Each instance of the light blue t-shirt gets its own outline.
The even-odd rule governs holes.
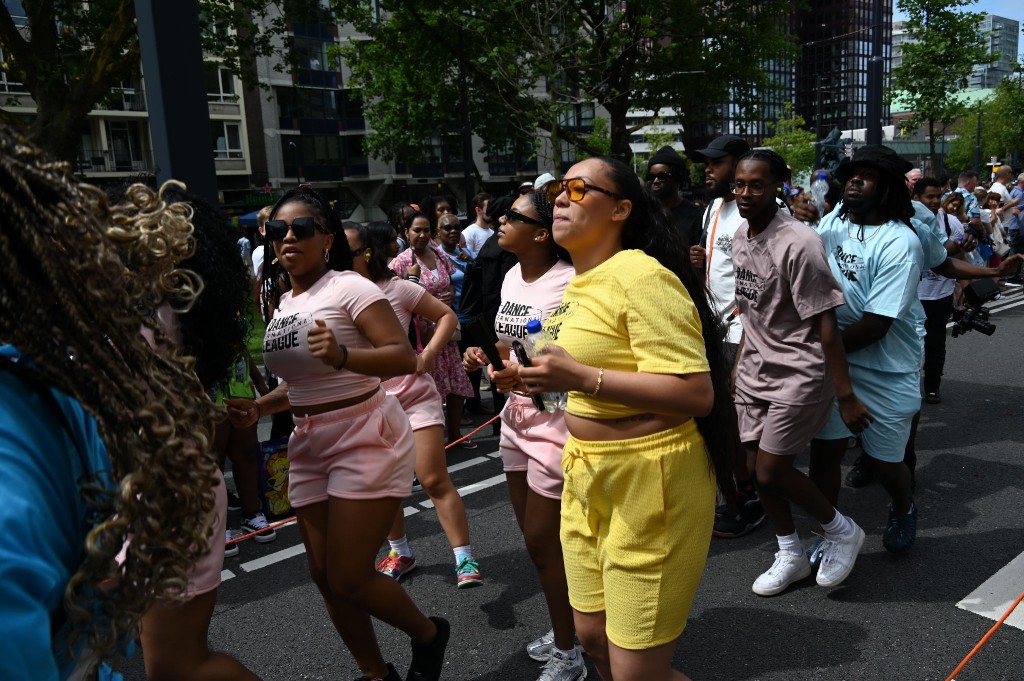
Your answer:
[[[1013,231],[1024,229],[1024,190],[1016,185],[1010,192],[1011,199],[1019,199],[1022,201],[1013,208],[1020,210],[1020,213],[1014,216],[1009,225],[1008,230]]]
[[[903,223],[889,222],[879,226],[856,225],[834,213],[826,217],[818,227],[833,274],[842,286],[845,304],[836,309],[838,327],[843,330],[869,313],[890,318],[894,321],[885,336],[877,342],[847,355],[849,364],[873,370],[904,373],[918,371],[923,354],[924,312],[917,295],[923,257],[921,242],[915,233]]]
[[[51,614],[62,606],[65,587],[81,561],[85,537],[90,527],[79,483],[86,475],[107,473],[110,461],[94,420],[75,399],[50,388],[31,389],[8,369],[0,368],[0,499],[0,639],[0,658],[5,678],[35,681],[58,681],[72,671],[64,664],[67,652],[64,644],[51,645]],[[20,355],[11,345],[0,345],[0,355],[16,360]],[[49,391],[62,413],[58,413],[40,391]]]
[[[922,247],[923,259],[921,265],[922,271],[939,266],[949,257],[944,245],[949,238],[940,226],[936,217],[924,204],[918,201],[911,201],[916,214],[910,219]]]

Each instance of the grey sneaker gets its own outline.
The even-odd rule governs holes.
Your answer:
[[[240,550],[237,544],[232,542],[233,538],[232,531],[228,528],[226,531],[225,548],[224,557],[233,557],[238,555]]]
[[[587,670],[583,660],[582,650],[580,646],[575,646],[575,657],[570,659],[563,651],[552,649],[549,659],[543,668],[537,681],[578,681],[586,678]]]
[[[554,634],[552,629],[538,638],[528,643],[525,650],[531,659],[541,662],[547,662],[551,656],[551,651],[555,648],[554,643]]]
[[[818,585],[826,587],[836,586],[843,582],[850,574],[865,540],[865,533],[856,523],[850,520],[854,530],[849,536],[836,538],[827,538],[823,545],[822,555],[817,574],[816,580]]]

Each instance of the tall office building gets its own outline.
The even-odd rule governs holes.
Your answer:
[[[867,128],[868,75],[872,49],[873,10],[875,0],[811,0],[807,9],[796,10],[796,34],[801,53],[796,66],[795,104],[797,113],[803,117],[820,138],[836,127],[845,130]],[[892,0],[882,0],[882,17],[884,73],[888,78],[892,34]],[[888,106],[884,106],[881,119],[888,120]]]
[[[996,60],[990,64],[975,66],[969,80],[969,88],[994,88],[1003,80],[1012,74],[1018,57],[1018,41],[1020,30],[1020,23],[1016,20],[988,14],[979,23],[978,30],[986,41],[989,55],[999,54]]]

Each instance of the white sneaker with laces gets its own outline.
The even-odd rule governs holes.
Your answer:
[[[761,596],[773,596],[783,592],[792,584],[809,576],[812,571],[810,563],[807,557],[803,552],[796,554],[789,551],[779,550],[775,555],[775,560],[772,566],[755,580],[752,587],[754,593]]]
[[[526,651],[531,659],[541,662],[547,662],[550,658],[551,652],[554,648],[554,634],[552,629],[538,638],[528,643],[526,647]]]
[[[843,537],[827,537],[823,547],[816,579],[818,585],[828,587],[836,586],[843,582],[850,574],[865,540],[865,533],[851,518],[850,522],[853,526],[853,531],[850,535]]]
[[[551,650],[550,658],[544,666],[538,681],[579,681],[586,678],[587,670],[584,662],[581,647],[575,646],[575,657],[571,658],[564,652],[555,648]]]
[[[233,538],[231,529],[227,529],[226,532],[224,557],[233,557],[239,555],[239,546],[235,543],[230,543]]]

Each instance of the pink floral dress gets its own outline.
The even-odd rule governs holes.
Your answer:
[[[462,364],[459,350],[456,342],[451,340],[438,355],[435,362],[435,367],[431,372],[441,396],[454,394],[469,398],[473,396],[473,390]],[[419,283],[430,294],[436,297],[440,294],[451,289],[451,274],[454,267],[446,256],[436,247],[431,244],[438,267],[436,271],[429,270],[424,263],[419,262],[411,248],[402,251],[390,264],[391,269],[404,278],[408,277],[407,271],[411,265],[418,262],[421,270]],[[432,322],[417,315],[413,317],[418,342],[417,353],[429,340],[436,325]]]

